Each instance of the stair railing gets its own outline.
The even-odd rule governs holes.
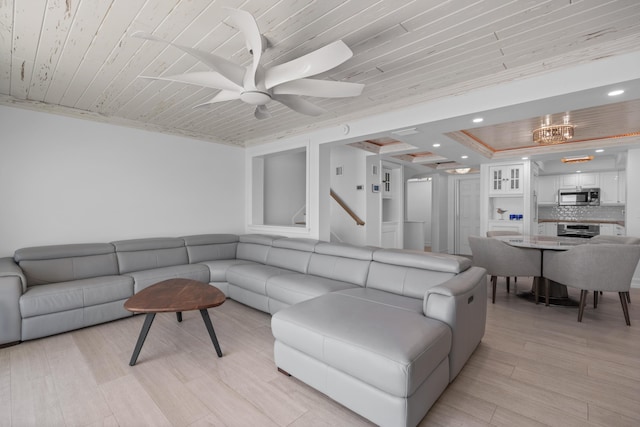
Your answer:
[[[355,220],[356,224],[360,226],[364,226],[366,224],[365,223],[351,208],[336,194],[332,188],[330,192],[331,197],[340,205],[351,218]]]

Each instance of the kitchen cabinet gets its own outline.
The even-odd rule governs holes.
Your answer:
[[[554,175],[550,175],[548,176],[538,176],[538,187],[537,200],[538,204],[557,204],[558,185],[559,177]]]
[[[599,231],[600,235],[616,236],[626,236],[626,230],[624,226],[618,224],[608,223],[601,223]]]
[[[557,234],[557,223],[555,222],[542,222],[538,223],[538,235],[547,236],[556,236]]]
[[[521,164],[516,164],[512,165],[492,166],[489,168],[490,182],[489,196],[493,197],[500,196],[505,196],[522,195],[524,186],[523,165]]]
[[[519,234],[523,234],[523,221],[498,220],[490,220],[488,223],[488,231],[507,231],[516,232]]]
[[[599,173],[573,173],[575,174],[560,175],[560,188],[583,187],[599,187]]]
[[[544,235],[547,236],[557,236],[557,223],[555,222],[547,222],[542,224],[544,224]]]
[[[599,228],[600,226],[599,233],[601,235],[611,236],[615,235],[614,228],[614,224],[608,223],[602,224],[603,223],[599,224]]]
[[[600,181],[601,195],[600,193],[601,204],[618,204],[625,203],[626,186],[625,177],[626,175],[624,171],[613,171],[611,172],[604,172],[600,173]]]

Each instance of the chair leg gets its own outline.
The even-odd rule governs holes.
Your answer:
[[[598,297],[599,293],[600,292],[596,291],[593,294],[593,303],[594,309],[597,308],[598,301]]]
[[[549,306],[549,301],[550,287],[550,283],[549,279],[545,278],[544,277],[545,289],[545,306]]]
[[[497,276],[491,276],[492,288],[492,303],[495,303],[495,299],[497,283]]]
[[[585,308],[588,291],[586,290],[581,290],[580,302],[579,305],[578,322],[581,322],[582,320],[584,309]]]
[[[511,292],[510,291],[510,278],[508,275],[506,278],[506,285],[507,293]]]
[[[631,303],[630,296],[630,292],[625,292],[626,294],[627,303]]]
[[[542,278],[538,277],[534,277],[533,281],[534,293],[535,304],[538,304],[539,302],[539,283]]]
[[[622,306],[625,319],[627,326],[631,326],[627,303],[627,299],[625,294],[629,294],[625,292],[619,292],[619,295]]]

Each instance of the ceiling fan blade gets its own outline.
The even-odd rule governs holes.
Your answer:
[[[272,89],[272,93],[276,95],[298,95],[333,98],[350,97],[360,96],[365,84],[325,80],[311,79],[298,79],[278,85]]]
[[[341,39],[337,41],[291,61],[275,66],[265,70],[265,87],[269,89],[283,83],[315,75],[331,69],[341,64],[353,56],[353,52],[349,48]]]
[[[232,100],[236,100],[240,98],[240,93],[226,90],[221,90],[218,94],[208,101],[204,103],[196,105],[192,108],[199,108],[209,106],[210,104]]]
[[[263,49],[262,35],[261,35],[257,24],[253,16],[249,13],[245,11],[231,8],[226,8],[233,24],[243,33],[245,39],[247,50],[253,55],[253,61],[251,69],[247,70],[244,79],[245,86],[255,90],[256,87],[256,74]]]
[[[241,66],[216,55],[211,53],[173,43],[160,38],[148,33],[138,31],[131,36],[143,39],[160,42],[177,48],[199,60],[207,65],[215,71],[219,72],[223,76],[232,82],[240,86],[242,86],[245,73],[245,67]]]
[[[237,85],[219,73],[212,71],[205,72],[196,72],[177,75],[153,77],[147,76],[138,76],[147,79],[168,81],[196,85],[216,89],[220,89],[234,91],[243,91],[242,87]]]
[[[271,114],[268,110],[266,106],[267,105],[258,105],[255,110],[254,115],[257,119],[261,120],[270,118]]]
[[[281,103],[291,109],[299,113],[311,116],[318,116],[326,112],[323,108],[319,107],[312,103],[302,98],[295,95],[275,95],[271,98]]]

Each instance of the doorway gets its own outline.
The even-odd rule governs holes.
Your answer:
[[[454,208],[455,212],[454,231],[454,253],[461,255],[471,255],[471,250],[468,241],[468,237],[472,235],[478,236],[480,232],[480,180],[479,176],[469,176],[467,177],[455,177],[454,182]]]
[[[405,229],[406,233],[405,238],[405,248],[414,249],[420,248],[426,251],[431,251],[432,241],[432,234],[431,230],[432,220],[432,194],[433,182],[431,177],[425,177],[423,178],[412,178],[407,180],[406,199],[406,209],[407,209]],[[416,236],[415,233],[409,232],[408,227],[418,230],[422,236]]]

